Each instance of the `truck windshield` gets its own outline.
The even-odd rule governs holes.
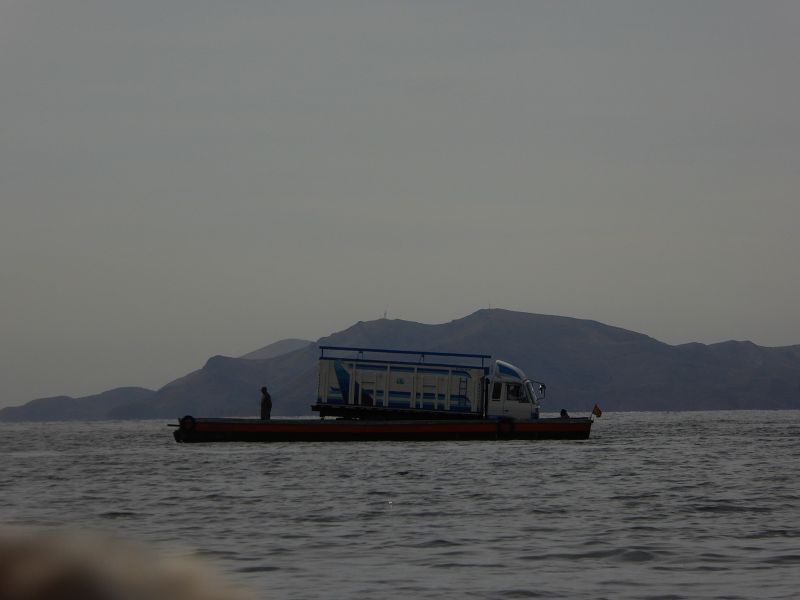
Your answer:
[[[526,393],[529,397],[532,404],[539,404],[542,399],[543,399],[544,395],[543,391],[538,383],[535,383],[530,380],[525,380],[525,387]]]

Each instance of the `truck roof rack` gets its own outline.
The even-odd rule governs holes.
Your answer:
[[[418,362],[424,364],[426,355],[436,357],[437,361],[452,359],[467,359],[480,360],[480,367],[485,367],[485,361],[491,358],[492,355],[482,354],[442,352],[432,351],[410,350],[402,350],[338,346],[330,346],[320,345],[320,359],[327,358],[353,358],[363,360],[379,360],[374,355],[378,354],[387,355],[394,355],[419,356]],[[356,353],[356,357],[331,356],[331,353],[337,354],[343,352]],[[329,356],[325,355],[325,351],[329,351]],[[365,356],[366,353],[370,354]]]

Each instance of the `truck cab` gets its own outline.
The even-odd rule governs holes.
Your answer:
[[[519,368],[504,361],[496,360],[494,364],[493,372],[488,382],[487,418],[539,419],[539,405],[545,394],[545,384],[529,379]]]

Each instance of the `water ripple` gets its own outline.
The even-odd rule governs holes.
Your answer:
[[[460,597],[481,599],[546,598],[638,600],[793,598],[800,587],[800,448],[797,443],[799,412],[773,412],[608,414],[598,421],[588,442],[448,442],[444,443],[276,444],[177,445],[160,422],[0,424],[0,522],[43,528],[105,529],[181,554],[211,559],[234,579],[268,590],[270,598],[367,600],[378,597],[432,600]]]

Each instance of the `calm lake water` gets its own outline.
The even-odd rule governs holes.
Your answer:
[[[101,530],[142,541],[163,552],[192,553],[213,561],[225,575],[274,599],[473,598],[607,598],[612,599],[797,598],[800,587],[800,411],[770,412],[658,413],[604,413],[588,441],[235,444],[178,445],[165,421],[23,424],[0,423],[0,523],[43,529]]]

